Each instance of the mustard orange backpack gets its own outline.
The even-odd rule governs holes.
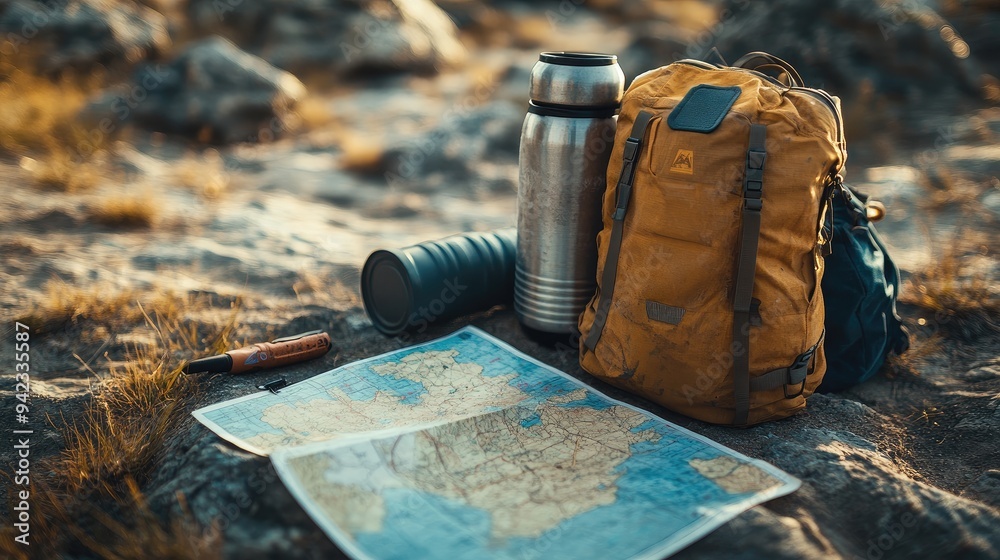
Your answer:
[[[804,87],[797,72],[785,61],[764,53],[749,53],[730,67],[686,59],[636,77],[623,97],[604,201],[603,230],[598,237],[598,291],[580,317],[580,363],[588,373],[686,415],[712,423],[746,425],[784,417],[801,410],[824,376],[824,302],[820,289],[829,237],[823,222],[847,156],[839,100],[823,91]],[[777,70],[778,79],[760,71]]]

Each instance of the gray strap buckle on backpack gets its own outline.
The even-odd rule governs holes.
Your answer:
[[[622,221],[626,214],[635,173],[635,161],[641,146],[642,136],[648,123],[648,118],[643,118],[641,112],[636,121],[636,125],[642,128],[637,132],[641,137],[630,136],[626,141],[623,148],[623,166],[617,187],[617,198],[616,209],[612,220]]]
[[[750,391],[764,391],[783,387],[785,399],[789,399],[797,397],[803,393],[807,376],[810,372],[810,365],[825,337],[825,328],[818,342],[801,354],[796,357],[790,366],[771,371],[750,380]],[[788,388],[798,385],[797,391],[790,393]]]

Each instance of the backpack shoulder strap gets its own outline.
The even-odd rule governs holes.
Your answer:
[[[740,229],[739,250],[736,272],[733,305],[734,312],[733,329],[733,348],[734,359],[733,372],[735,403],[734,425],[746,425],[748,420],[750,385],[749,356],[749,338],[751,323],[752,294],[754,285],[761,220],[764,167],[766,156],[766,126],[761,124],[751,124],[744,178],[742,224]]]
[[[593,351],[602,334],[610,307],[615,286],[623,233],[624,220],[626,215],[635,174],[636,164],[639,158],[646,131],[653,115],[645,111],[640,111],[637,115],[632,129],[624,147],[623,167],[616,188],[617,202],[613,217],[613,225],[601,283],[601,294],[593,323],[585,342],[586,347]]]

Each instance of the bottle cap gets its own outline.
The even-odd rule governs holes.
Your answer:
[[[419,279],[417,265],[405,254],[401,256],[390,250],[378,250],[371,254],[362,269],[362,297],[365,308],[375,327],[386,335],[395,335],[404,331],[407,327],[414,309],[413,300],[413,278]]]

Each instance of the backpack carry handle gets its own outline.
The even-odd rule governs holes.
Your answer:
[[[804,82],[800,75],[791,64],[777,57],[764,52],[757,51],[748,53],[734,62],[733,66],[753,70],[769,67],[775,67],[785,72],[790,82],[789,87],[800,87],[804,86]]]

